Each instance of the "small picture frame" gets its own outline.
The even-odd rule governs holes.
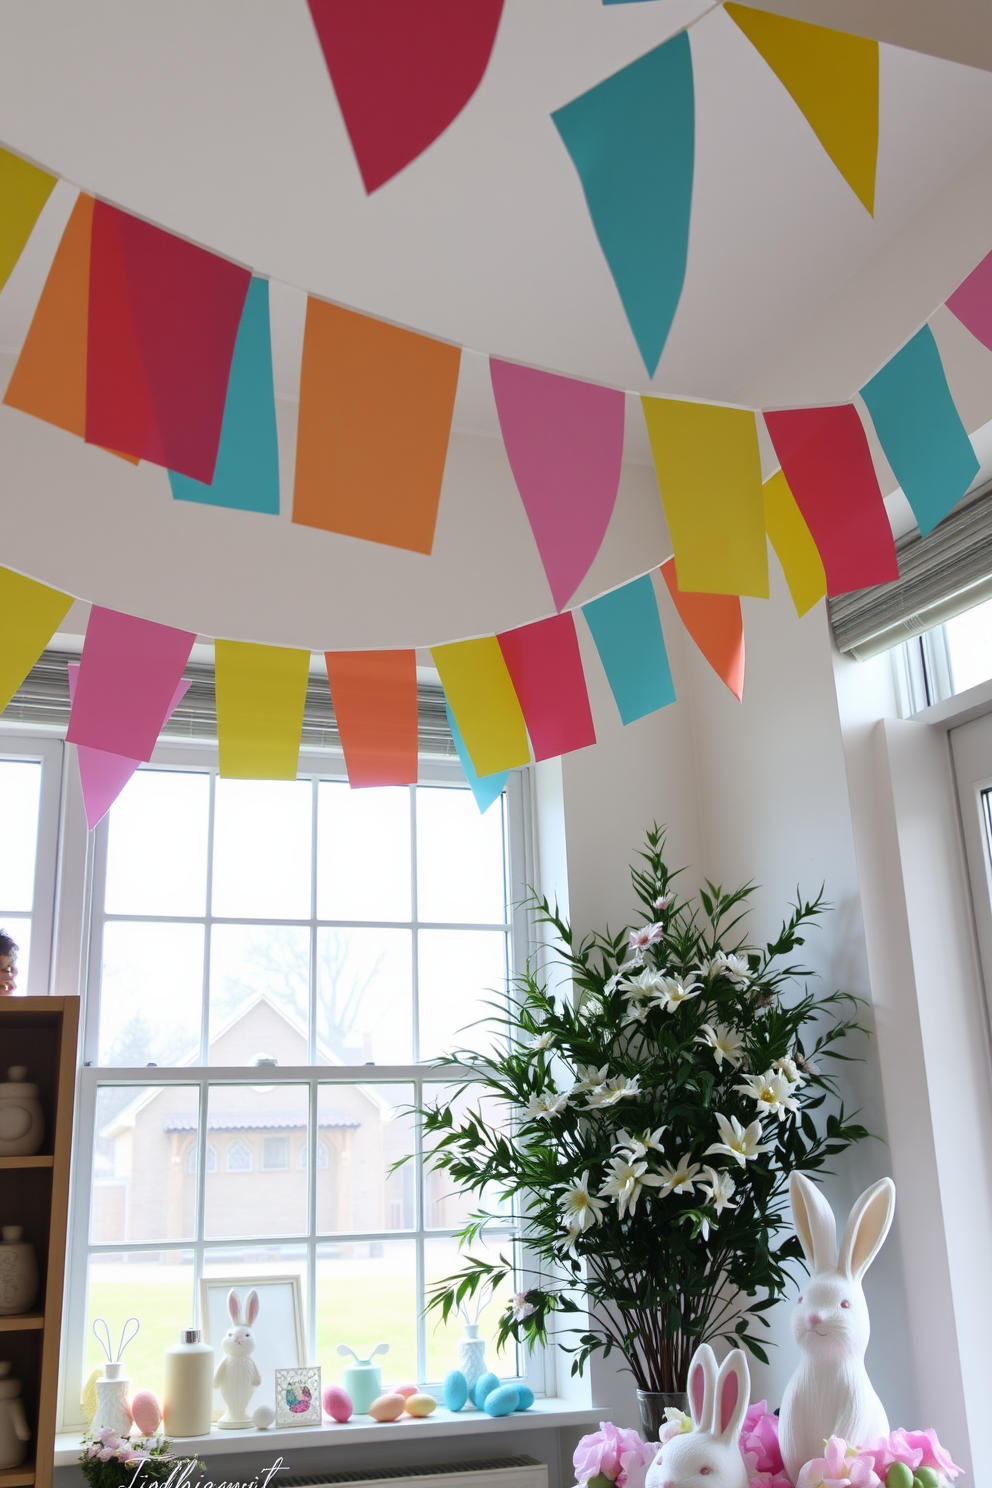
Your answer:
[[[288,1368],[275,1368],[276,1405],[275,1426],[280,1427],[291,1427],[322,1424],[321,1379],[321,1367],[297,1366]]]

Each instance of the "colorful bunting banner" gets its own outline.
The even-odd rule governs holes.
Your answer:
[[[677,701],[667,655],[653,583],[648,574],[581,606],[601,660],[623,724],[628,724]]]
[[[171,491],[175,499],[278,515],[280,508],[279,464],[272,363],[268,281],[254,276],[250,281],[235,345],[216,465],[212,482],[207,484],[170,470]]]
[[[992,351],[992,253],[989,253],[946,301],[947,307],[976,339]]]
[[[567,612],[498,635],[497,639],[529,732],[536,762],[594,744],[596,739],[572,612]]]
[[[738,700],[742,700],[745,670],[745,646],[740,599],[734,596],[687,593],[680,590],[675,570],[674,558],[661,565],[661,572],[676,608],[687,631],[710,665]]]
[[[485,777],[526,764],[531,760],[524,718],[498,640],[491,636],[432,647],[431,652],[447,701],[458,723],[459,730],[477,774]]]
[[[353,788],[413,784],[418,780],[418,703],[415,649],[414,650],[326,652],[325,659],[331,694],[350,784]]]
[[[802,616],[827,594],[826,576],[816,545],[791,492],[783,472],[779,470],[763,485],[763,499],[766,531],[778,558],[798,616]]]
[[[446,713],[454,744],[463,770],[480,812],[485,813],[494,802],[499,799],[507,783],[509,772],[505,770],[483,777],[477,774],[459,729],[450,705],[446,705]]]
[[[768,597],[767,551],[761,491],[761,470],[755,418],[751,411],[645,396],[642,401],[681,591]]]
[[[296,779],[310,662],[309,651],[217,639],[215,643],[215,665],[219,768],[220,777],[251,779]]]
[[[73,603],[72,597],[6,568],[0,568],[0,713],[4,710],[39,658]]]
[[[726,3],[724,9],[750,41],[793,98],[833,163],[869,212],[873,214],[879,123],[879,49],[876,41],[735,3]]]
[[[451,124],[475,93],[489,63],[504,0],[371,0],[308,0],[310,12],[367,193],[373,192],[423,152]]]
[[[892,534],[860,417],[852,404],[836,406],[766,412],[764,417],[790,489],[814,539],[826,573],[829,594],[834,596],[898,578],[898,567]]]
[[[923,536],[933,529],[965,493],[979,471],[979,462],[953,402],[937,345],[929,324],[922,328],[861,390],[884,453],[913,511]]]
[[[453,346],[312,298],[308,301],[302,361],[293,522],[427,554],[432,548],[460,362],[460,349]]]
[[[195,640],[195,634],[94,605],[91,611],[83,646],[75,696],[66,736],[69,742],[148,762],[170,709]]]
[[[6,284],[57,181],[57,177],[0,148],[0,291]]]
[[[694,84],[689,36],[683,31],[551,115],[579,176],[593,224],[647,371],[654,375],[672,324],[685,278],[694,168]]]
[[[490,373],[506,453],[539,551],[557,609],[563,608],[587,573],[600,548],[614,508],[620,476],[624,433],[624,392],[490,358]]]

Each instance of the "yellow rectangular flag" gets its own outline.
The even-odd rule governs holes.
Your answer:
[[[642,401],[658,482],[672,541],[679,591],[768,597],[767,547],[765,537],[760,460],[755,419],[752,411],[645,396]]]
[[[497,638],[493,636],[432,647],[432,654],[447,699],[477,774],[482,777],[529,763],[530,752],[524,719]]]
[[[784,472],[779,470],[762,486],[766,531],[779,560],[798,615],[802,616],[827,594],[827,584],[823,564],[809,529],[788,485]]]
[[[5,568],[0,568],[0,713],[5,709],[52,637],[73,603],[72,597]]]
[[[266,779],[296,779],[310,659],[309,651],[217,639],[215,646],[216,698],[220,775],[225,778]]]
[[[5,285],[25,246],[39,215],[56,183],[57,178],[5,150],[0,149],[0,290]]]

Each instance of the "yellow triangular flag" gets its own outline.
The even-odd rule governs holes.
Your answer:
[[[802,616],[827,593],[825,571],[813,538],[789,487],[783,472],[779,470],[762,486],[766,532],[778,557],[798,615]]]
[[[223,778],[267,779],[296,779],[310,659],[309,651],[217,639],[215,647],[216,706],[218,734],[219,772]]]
[[[72,597],[7,569],[0,568],[0,713],[5,709],[50,640],[73,603]]]
[[[0,149],[0,290],[4,286],[19,258],[41,211],[56,183],[56,178],[5,150]]]
[[[877,41],[728,2],[724,8],[785,86],[811,126],[829,156],[869,212],[873,213],[879,118],[879,54]]]

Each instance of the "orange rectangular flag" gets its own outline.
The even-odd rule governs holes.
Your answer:
[[[349,782],[353,788],[415,784],[418,778],[418,706],[415,650],[325,652],[325,660],[336,720],[345,757]]]

